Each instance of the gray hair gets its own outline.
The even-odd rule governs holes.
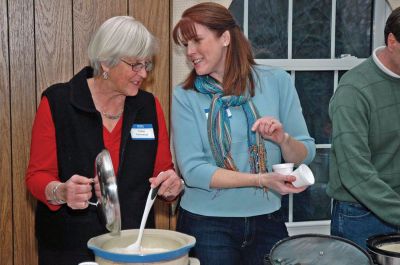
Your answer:
[[[95,76],[101,74],[101,63],[103,63],[110,67],[117,65],[122,57],[133,57],[141,59],[152,57],[158,50],[158,41],[147,29],[142,23],[129,16],[115,16],[105,21],[99,28],[90,41],[88,48],[88,54],[91,66],[93,67]]]

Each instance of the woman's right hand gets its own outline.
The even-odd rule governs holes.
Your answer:
[[[269,173],[259,174],[260,179],[260,183],[263,187],[267,188],[272,189],[282,195],[285,195],[291,193],[299,193],[303,191],[308,187],[306,186],[300,187],[298,188],[294,186],[293,186],[292,182],[296,181],[296,177],[291,175],[283,175],[278,173],[272,172]]]
[[[89,204],[88,202],[92,195],[92,187],[93,179],[78,175],[73,175],[69,180],[59,187],[60,193],[59,198],[64,200],[70,208],[75,209],[83,209],[87,208]]]

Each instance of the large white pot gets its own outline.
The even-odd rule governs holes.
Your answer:
[[[88,241],[88,247],[94,252],[96,262],[102,265],[146,265],[150,264],[177,265],[189,265],[189,260],[188,252],[195,244],[195,238],[191,236],[171,230],[151,229],[145,229],[142,241],[142,247],[147,248],[156,248],[167,249],[167,252],[139,255],[141,254],[123,254],[117,253],[109,249],[118,248],[123,248],[133,243],[136,239],[140,229],[132,229],[130,230],[122,230],[120,236],[113,236],[109,233],[92,238]],[[196,261],[192,260],[190,264],[196,264]]]

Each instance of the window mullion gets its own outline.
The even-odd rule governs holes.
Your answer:
[[[288,201],[288,212],[289,210],[288,221],[289,223],[293,223],[293,194],[289,194]]]
[[[289,60],[292,59],[292,39],[293,13],[293,0],[287,0],[289,1],[288,4],[288,58]]]
[[[243,18],[243,30],[244,34],[248,39],[248,12],[249,14],[248,5],[248,0],[244,0],[244,8],[243,13],[244,11]]]
[[[388,4],[384,1],[375,0],[374,3],[373,28],[372,35],[372,48],[373,50],[378,47],[384,45],[384,32],[385,22],[388,16],[388,13],[391,11]]]
[[[332,0],[332,5],[331,22],[331,58],[334,59],[335,57],[335,51],[336,31],[336,0]]]
[[[338,70],[335,70],[334,73],[334,87],[333,85],[334,92],[335,92],[338,85],[338,80],[339,82],[338,78],[339,80]]]

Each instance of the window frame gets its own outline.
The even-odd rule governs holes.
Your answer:
[[[333,89],[336,90],[338,83],[339,71],[345,71],[353,68],[365,60],[367,58],[357,58],[353,56],[345,56],[341,58],[335,58],[336,6],[336,0],[332,0],[331,21],[331,59],[292,59],[292,32],[293,0],[288,0],[288,59],[255,59],[256,63],[280,67],[291,73],[293,81],[295,83],[295,71],[334,71],[334,80]],[[288,199],[289,203],[288,207],[289,209],[287,227],[290,235],[306,233],[315,233],[330,234],[330,220],[311,221],[293,222],[293,196],[291,193]],[[372,36],[372,51],[378,47],[384,45],[384,27],[386,19],[391,11],[390,5],[386,1],[376,0],[373,3],[374,13],[373,11]],[[249,0],[244,0],[243,17],[243,31],[246,37],[248,37],[248,6]],[[316,143],[316,149],[326,148],[330,149],[332,144],[320,144]]]

